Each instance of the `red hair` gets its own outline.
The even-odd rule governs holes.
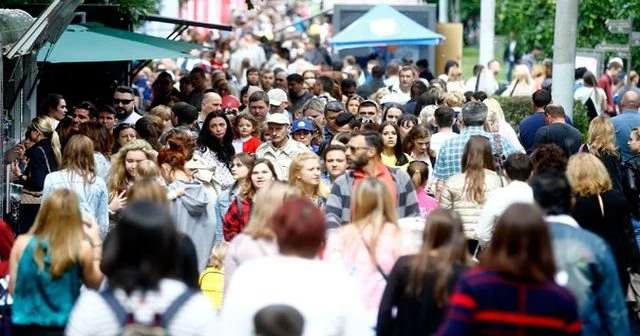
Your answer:
[[[157,157],[158,165],[163,165],[161,164],[167,163],[174,169],[184,169],[186,162],[186,152],[185,148],[180,141],[177,141],[173,139],[168,139],[167,141],[168,147],[161,149]]]
[[[323,213],[312,201],[305,197],[294,196],[285,200],[281,207],[272,216],[270,224],[276,236],[280,251],[285,254],[291,254],[307,258],[314,258],[324,244],[325,240],[325,217]]]

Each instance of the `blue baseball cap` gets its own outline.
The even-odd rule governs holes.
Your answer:
[[[312,121],[308,119],[300,119],[293,122],[291,133],[295,133],[297,131],[301,130],[305,130],[311,132],[314,130]]]

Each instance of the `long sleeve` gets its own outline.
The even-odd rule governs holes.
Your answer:
[[[610,335],[622,336],[631,335],[627,311],[623,294],[617,274],[618,274],[611,250],[607,245],[602,245],[602,249],[599,252],[599,260],[598,265],[601,281],[596,287],[596,291],[597,301],[601,303],[597,306],[602,309],[599,313],[607,330]]]
[[[223,229],[223,233],[225,241],[231,241],[237,234],[241,232],[242,228],[242,218],[240,218],[239,209],[237,204],[238,202],[234,200],[224,218]]]
[[[473,319],[477,306],[477,304],[472,294],[472,287],[468,282],[464,275],[459,281],[457,286],[449,301],[449,306],[446,317],[436,334],[440,336],[447,335],[470,335]]]
[[[103,181],[102,183],[97,184],[98,192],[95,206],[96,214],[96,223],[100,226],[101,237],[104,239],[108,231],[109,223],[108,198],[108,191]]]
[[[401,275],[405,267],[401,261],[404,259],[399,259],[394,266],[388,278],[387,284],[383,293],[378,313],[376,336],[392,336],[395,328],[396,320],[392,309],[397,306],[406,284],[403,284],[401,280]]]
[[[448,182],[445,182],[443,188],[441,196],[439,203],[440,203],[440,207],[447,209],[453,209],[453,195],[449,189],[449,187]]]
[[[47,167],[47,160],[42,150],[34,150],[28,163],[26,170],[28,173],[26,181],[24,181],[24,185],[25,189],[33,191],[39,191],[43,190],[44,186],[44,182],[46,177],[49,173],[49,169]],[[52,171],[54,167],[51,167]]]
[[[325,212],[327,224],[327,229],[332,229],[339,228],[342,224],[342,213],[344,206],[342,203],[341,189],[340,184],[334,183],[330,194],[327,200],[325,208]]]
[[[224,273],[225,271],[224,280],[224,293],[227,293],[227,289],[230,287],[232,277],[237,269],[240,265],[238,259],[236,258],[236,254],[237,246],[238,242],[231,241],[227,252],[225,256],[224,265]]]
[[[215,208],[214,206],[215,224],[215,235],[214,244],[224,240],[224,234],[223,227],[224,219],[222,213],[222,209],[221,200],[222,194],[216,199]]]
[[[398,170],[397,173],[398,184],[404,192],[399,195],[399,211],[398,215],[400,218],[407,217],[420,216],[420,210],[418,202],[417,196],[414,185],[409,176],[406,172],[402,170]]]
[[[479,242],[481,246],[485,246],[491,239],[496,219],[499,215],[498,202],[499,204],[502,200],[496,197],[500,194],[493,192],[488,195],[487,201],[483,207],[482,211],[477,223],[476,228],[476,238]]]
[[[535,137],[533,144],[531,148],[531,152],[533,153],[537,148],[546,143],[546,139],[547,131],[545,127],[542,127],[536,132]]]

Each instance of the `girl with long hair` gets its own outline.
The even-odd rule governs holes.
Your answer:
[[[91,122],[85,123],[80,125],[80,133],[86,136],[92,140],[94,144],[94,159],[96,167],[96,175],[103,179],[107,178],[110,166],[110,162],[114,140],[111,132],[99,122],[89,121]]]
[[[321,181],[321,165],[320,158],[315,154],[311,152],[303,152],[294,158],[290,165],[289,176],[289,184],[299,189],[302,194],[308,197],[319,207],[323,208],[329,193],[326,186]]]
[[[215,311],[208,299],[200,291],[191,289],[182,281],[174,279],[176,268],[180,267],[180,242],[181,236],[166,205],[148,201],[135,201],[123,210],[121,218],[105,242],[102,268],[109,279],[106,292],[83,291],[71,314],[66,331],[66,335],[119,335],[127,322],[138,325],[157,326],[155,319],[162,318],[166,333],[173,335],[211,335],[215,329]]]
[[[599,87],[597,77],[590,71],[586,71],[582,78],[585,85],[575,90],[574,95],[574,99],[579,100],[585,105],[590,98],[595,109],[596,116],[601,116],[603,111],[606,111],[607,107],[607,99],[606,94],[603,89]],[[591,117],[595,117],[592,114]]]
[[[551,234],[542,212],[537,206],[527,204],[517,203],[507,208],[496,224],[491,244],[480,258],[480,267],[461,276],[457,282],[455,290],[449,298],[449,307],[445,318],[437,333],[439,335],[489,335],[500,329],[503,334],[542,335],[580,335],[581,325],[576,301],[569,290],[555,283],[556,269]]]
[[[267,188],[260,189],[255,196],[255,200],[251,216],[247,225],[242,231],[231,240],[224,263],[225,273],[225,289],[230,283],[234,273],[244,262],[260,257],[276,255],[278,254],[277,242],[275,240],[274,228],[270,225],[270,220],[273,215],[287,198],[301,195],[300,191],[294,187],[279,181],[275,181]]]
[[[249,113],[245,112],[238,115],[234,121],[234,127],[237,138],[233,140],[233,146],[236,153],[245,153],[254,154],[258,147],[260,146],[261,142],[259,138],[259,124],[255,117]]]
[[[62,335],[72,309],[80,294],[81,284],[97,290],[103,278],[100,266],[102,255],[102,243],[98,226],[91,220],[83,220],[77,195],[74,191],[67,189],[59,189],[54,191],[45,199],[32,227],[27,234],[19,235],[12,249],[10,257],[10,273],[9,290],[14,299],[11,317],[15,335]]]
[[[68,112],[66,101],[62,95],[55,93],[49,93],[44,102],[43,111],[45,115],[51,119],[53,129],[57,129],[58,123],[66,117]]]
[[[410,161],[413,161],[411,157],[404,152],[399,128],[394,122],[386,121],[380,125],[379,131],[382,137],[384,146],[382,153],[380,153],[383,163],[388,166],[400,168],[406,171],[407,168]]]
[[[49,173],[57,171],[62,160],[60,140],[57,133],[54,129],[52,119],[46,116],[40,116],[33,119],[31,124],[27,130],[29,138],[34,144],[28,149],[23,152],[28,161],[23,174],[17,162],[12,164],[12,170],[15,181],[24,187],[23,194],[27,194],[40,195],[43,189],[45,178]],[[36,202],[21,202],[20,209],[20,226],[16,229],[18,235],[27,232],[32,225],[39,208],[42,197]]]
[[[454,175],[446,181],[444,187],[440,201],[440,206],[444,208],[455,210],[461,215],[464,226],[465,234],[470,241],[469,245],[470,251],[475,251],[477,244],[475,232],[475,225],[480,215],[488,193],[493,190],[502,186],[503,182],[500,176],[495,172],[496,168],[489,141],[485,136],[471,136],[464,149],[461,163],[462,165],[462,173]]]
[[[179,230],[191,238],[196,249],[198,264],[198,270],[201,271],[205,269],[209,255],[215,239],[215,221],[214,200],[210,196],[201,182],[193,177],[186,166],[187,160],[187,154],[183,144],[175,139],[171,138],[166,141],[168,146],[162,149],[158,155],[158,165],[167,184],[168,191],[177,196],[172,201],[172,214]]]
[[[623,191],[621,161],[621,156],[616,144],[616,138],[615,129],[609,117],[599,116],[591,120],[589,124],[587,144],[583,144],[580,151],[591,153],[601,160],[605,166],[612,182],[612,188],[619,191]]]
[[[96,221],[100,228],[102,237],[106,235],[108,228],[108,194],[106,185],[104,181],[101,177],[96,176],[96,168],[94,158],[94,150],[93,141],[87,137],[79,134],[72,137],[65,148],[61,170],[50,174],[45,179],[43,193],[43,197],[45,198],[56,189],[67,188],[73,190],[78,196],[83,215],[90,216]]]
[[[514,78],[507,88],[503,91],[501,95],[506,97],[510,97],[523,96],[530,97],[535,91],[535,82],[533,79],[527,66],[523,64],[514,66]]]
[[[215,206],[216,220],[216,242],[224,240],[223,231],[224,216],[228,211],[234,198],[238,196],[242,185],[247,177],[255,162],[255,157],[249,154],[243,152],[233,155],[232,162],[231,172],[236,182],[232,187],[224,191],[218,195]]]
[[[113,153],[117,153],[120,149],[120,148],[124,146],[128,143],[139,138],[134,124],[122,123],[115,127],[114,132],[113,130],[114,142]]]
[[[351,224],[329,232],[324,256],[324,260],[341,268],[353,276],[362,289],[362,297],[367,313],[367,322],[374,327],[381,299],[390,271],[399,257],[413,252],[415,248],[411,237],[398,226],[397,210],[391,193],[386,184],[375,178],[366,178],[356,185],[352,201],[352,219]]]
[[[240,187],[238,195],[232,201],[227,212],[224,216],[223,227],[224,239],[229,242],[249,224],[250,216],[254,204],[253,199],[257,192],[263,187],[271,185],[272,182],[277,180],[277,175],[274,165],[267,159],[257,159],[254,163]]]
[[[437,153],[431,149],[431,138],[432,134],[427,126],[420,124],[422,125],[416,125],[407,135],[403,142],[404,148],[404,152],[410,155],[413,159],[422,161],[428,164],[430,168],[435,164]]]
[[[233,129],[226,115],[223,112],[217,111],[208,114],[204,121],[202,130],[200,132],[197,140],[198,154],[203,160],[206,165],[215,169],[213,173],[213,178],[223,191],[230,188],[235,182],[231,173],[232,158],[235,153],[233,145]]]
[[[402,105],[397,103],[390,103],[385,106],[382,116],[382,122],[389,121],[397,124],[398,119],[405,113]]]
[[[416,191],[418,203],[420,209],[421,215],[425,216],[429,214],[432,210],[436,209],[439,205],[438,201],[429,194],[428,189],[429,179],[431,172],[430,165],[423,161],[412,161],[409,165],[407,171],[411,179]]]
[[[457,280],[461,275],[471,264],[471,258],[466,248],[466,238],[463,231],[462,222],[458,214],[453,211],[445,209],[438,209],[429,214],[423,233],[423,244],[418,254],[400,257],[394,266],[389,276],[389,280],[384,292],[378,313],[377,332],[379,336],[392,336],[433,335],[443,320],[449,297]]]

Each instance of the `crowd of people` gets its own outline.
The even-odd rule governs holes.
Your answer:
[[[87,100],[68,107],[63,95],[48,94],[40,115],[31,121],[11,169],[14,182],[22,191],[10,223],[0,223],[1,275],[7,278],[3,319],[11,318],[13,335],[114,335],[131,333],[185,335],[559,335],[631,335],[640,332],[640,127],[640,95],[633,84],[613,103],[611,87],[595,81],[594,74],[577,69],[576,94],[593,107],[588,133],[583,137],[562,107],[554,104],[549,90],[525,78],[532,75],[527,62],[514,66],[515,82],[502,89],[494,78],[500,69],[498,61],[476,69],[473,82],[462,82],[459,64],[450,61],[438,78],[431,75],[427,61],[385,64],[373,57],[361,68],[352,56],[330,63],[311,40],[291,53],[246,34],[238,41],[240,48],[228,56],[220,47],[210,61],[170,68],[177,63],[160,62],[140,73],[134,87],[120,86],[113,91],[112,104],[97,106]],[[512,126],[496,98],[501,94],[531,96],[532,114]],[[604,77],[616,78],[622,62],[613,58]]]

